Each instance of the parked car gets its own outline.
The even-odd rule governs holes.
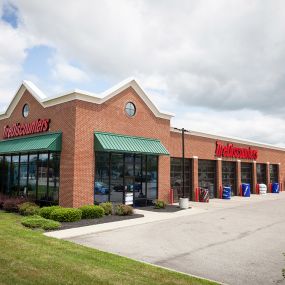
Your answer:
[[[108,185],[102,182],[95,182],[95,194],[99,194],[104,195],[109,194],[109,190]]]

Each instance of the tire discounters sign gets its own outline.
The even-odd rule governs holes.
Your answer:
[[[216,149],[215,153],[216,157],[222,157],[233,158],[242,159],[257,160],[258,154],[258,150],[252,149],[250,147],[246,148],[236,147],[232,144],[228,143],[227,145],[223,145],[222,143],[217,141],[216,144]]]
[[[17,137],[34,134],[39,133],[47,132],[49,130],[50,120],[51,119],[39,119],[30,123],[23,123],[25,124],[17,123],[9,127],[7,124],[4,128],[3,138],[5,139]]]

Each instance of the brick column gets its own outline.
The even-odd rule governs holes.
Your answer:
[[[195,195],[196,187],[197,189],[199,185],[198,184],[198,158],[197,156],[193,156],[192,163],[192,201],[195,201]]]
[[[257,177],[256,168],[256,161],[253,161],[252,166],[252,180],[253,186],[252,193],[255,194],[256,194]]]
[[[266,164],[266,178],[267,192],[270,192],[269,185],[270,187],[270,164],[268,161]]]
[[[216,167],[216,182],[217,180],[216,187],[216,194],[217,192],[216,198],[218,198],[222,199],[221,194],[220,188],[223,187],[222,182],[222,160],[221,158],[217,158]]]
[[[241,195],[240,194],[241,180],[241,162],[242,161],[238,160],[236,162],[236,180],[237,186],[236,184],[237,188],[237,196]]]

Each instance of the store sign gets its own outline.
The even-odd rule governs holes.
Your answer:
[[[232,144],[228,143],[227,145],[223,145],[222,143],[217,141],[216,144],[216,148],[215,155],[218,157],[224,157],[231,158],[244,159],[257,160],[258,155],[258,151],[249,147],[247,148],[236,147]]]
[[[50,120],[51,119],[39,119],[30,123],[20,124],[22,123],[17,123],[10,127],[11,126],[6,125],[4,128],[3,138],[6,139],[11,138],[28,135],[46,132],[49,130]]]

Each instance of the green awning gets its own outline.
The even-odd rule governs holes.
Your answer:
[[[61,151],[62,139],[62,133],[45,133],[47,134],[40,135],[23,137],[11,139],[4,140],[0,141],[0,154],[21,153],[33,152],[52,151]]]
[[[103,132],[95,132],[95,151],[117,152],[132,153],[139,153],[155,155],[169,155],[169,153],[160,141],[156,139],[152,139],[143,137],[129,136]]]

